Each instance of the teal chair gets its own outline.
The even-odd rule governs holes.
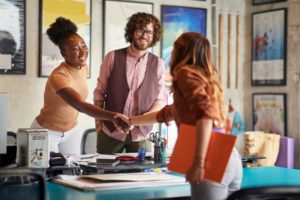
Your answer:
[[[21,169],[16,168],[12,169],[0,169],[0,199],[3,200],[45,200],[47,199],[45,178],[42,174],[28,169]]]

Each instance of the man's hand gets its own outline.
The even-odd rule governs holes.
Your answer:
[[[95,119],[95,125],[97,134],[98,133],[101,131],[102,127],[102,120],[98,119]]]
[[[125,115],[120,113],[116,113],[113,120],[112,121],[116,127],[118,131],[126,133],[128,133],[130,128],[130,125],[128,116]]]

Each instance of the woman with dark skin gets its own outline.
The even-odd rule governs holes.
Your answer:
[[[44,106],[32,125],[31,128],[47,128],[48,130],[50,143],[50,151],[60,152],[66,154],[80,154],[81,135],[77,129],[77,124],[78,112],[84,113],[92,117],[98,118],[102,120],[111,120],[119,129],[119,125],[128,126],[116,117],[122,115],[117,113],[103,110],[91,104],[86,102],[88,91],[86,78],[88,75],[88,68],[86,64],[88,55],[88,48],[81,36],[77,35],[77,28],[75,24],[69,20],[59,16],[46,32],[53,43],[58,46],[63,57],[64,61],[52,72],[47,81],[44,96]]]

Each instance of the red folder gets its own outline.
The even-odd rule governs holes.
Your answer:
[[[228,161],[234,146],[236,140],[236,136],[214,132],[212,132],[206,158],[205,167],[205,172],[204,179],[216,182],[221,183]],[[168,166],[168,170],[176,172],[186,174],[187,170],[191,167],[194,157],[195,149],[196,131],[194,126],[183,124],[181,124],[179,128],[179,132],[177,140],[172,154]]]

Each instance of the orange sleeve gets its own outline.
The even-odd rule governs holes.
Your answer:
[[[173,111],[173,104],[171,105],[167,105],[162,109],[159,111],[156,117],[157,122],[162,123],[166,123],[166,124],[171,121],[174,120]]]
[[[62,72],[63,71],[58,71],[52,74],[51,75],[48,80],[49,82],[49,83],[55,92],[57,92],[62,89],[68,87],[72,87],[70,79],[67,74]]]

